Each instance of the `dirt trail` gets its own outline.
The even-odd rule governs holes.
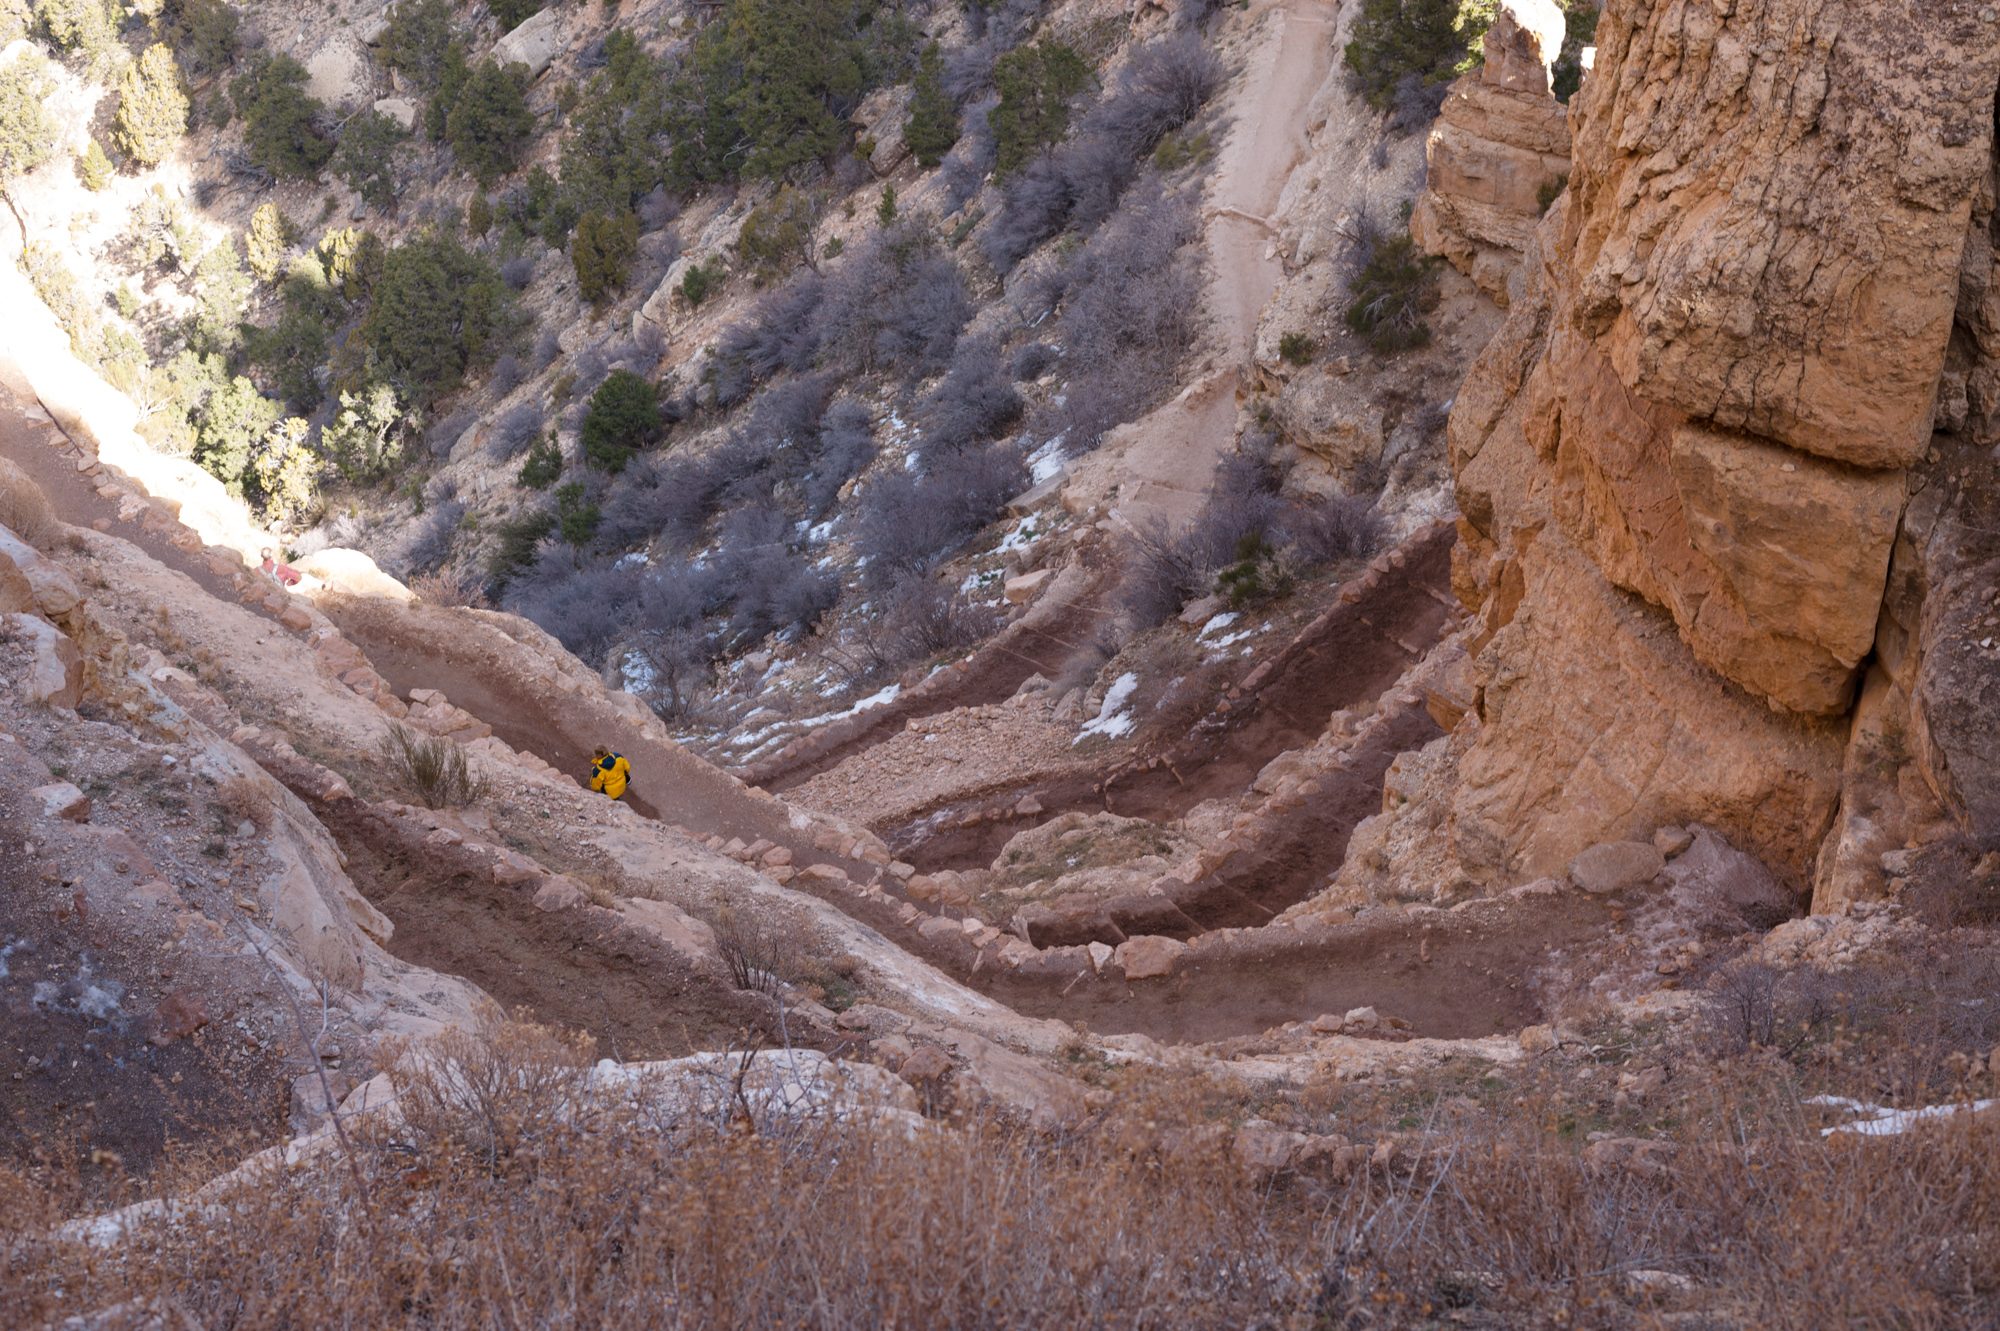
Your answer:
[[[1069,488],[1075,494],[1117,496],[1110,510],[1115,519],[1137,531],[1159,522],[1174,526],[1194,516],[1210,489],[1215,466],[1234,441],[1237,403],[1263,314],[1286,274],[1276,247],[1276,219],[1293,175],[1307,160],[1308,108],[1334,69],[1332,31],[1338,5],[1330,0],[1278,0],[1258,12],[1259,30],[1225,113],[1231,123],[1204,203],[1204,228],[1211,268],[1205,303],[1214,341],[1207,370],[1176,399],[1116,433],[1099,452],[1079,462]]]
[[[77,470],[76,462],[63,451],[71,446],[57,425],[29,414],[41,410],[0,389],[0,456],[18,465],[42,489],[57,517],[68,525],[112,530],[165,566],[192,579],[214,597],[235,603],[240,599],[235,589],[208,564],[205,558],[174,544],[167,536],[140,523],[120,521],[120,503],[98,494],[96,479]],[[249,604],[253,612],[269,614],[261,605]]]
[[[1483,904],[1475,913],[1444,912],[1327,927],[1292,937],[1282,929],[1254,938],[1238,934],[1214,954],[1199,946],[1189,952],[1169,979],[1133,982],[1088,976],[1069,982],[1015,972],[975,975],[969,982],[1024,1014],[1081,1021],[1098,1034],[1142,1033],[1165,1042],[1207,1041],[1252,1034],[1292,1021],[1369,1006],[1410,1023],[1416,1035],[1444,1038],[1476,1037],[1517,1029],[1545,1018],[1542,977],[1555,980],[1566,955],[1617,948],[1623,928],[1613,903],[1575,893],[1545,900]]]
[[[625,755],[634,767],[634,811],[670,822],[699,835],[769,841],[792,849],[797,864],[833,863],[866,880],[875,870],[816,847],[810,823],[786,806],[747,789],[724,772],[671,742],[653,737],[632,718],[599,696],[532,674],[535,651],[505,634],[492,619],[424,605],[403,606],[356,597],[325,597],[318,605],[401,696],[417,688],[437,688],[456,706],[485,722],[510,747],[533,754],[580,779],[587,773],[591,748],[600,743]]]
[[[1440,527],[1415,542],[1402,566],[1373,584],[1367,595],[1329,616],[1318,632],[1301,636],[1274,666],[1274,675],[1255,695],[1229,702],[1224,698],[1178,742],[1145,754],[1104,778],[1066,777],[990,793],[975,802],[979,820],[960,822],[971,810],[954,805],[926,810],[896,828],[880,829],[897,854],[924,870],[984,868],[1023,829],[1072,810],[1100,811],[1171,824],[1204,800],[1240,796],[1273,757],[1312,744],[1335,711],[1374,702],[1438,641],[1455,614],[1449,594],[1450,529]],[[1340,799],[1314,808],[1316,822],[1297,847],[1258,869],[1257,910],[1248,914],[1220,902],[1203,927],[1254,922],[1290,902],[1295,894],[1337,863],[1355,823],[1379,809],[1381,778],[1396,754],[1434,738],[1437,729],[1419,709],[1406,721],[1387,728],[1366,751],[1354,754],[1342,775]],[[1012,817],[1005,812],[1031,796],[1041,809],[1030,817]],[[1234,883],[1220,900],[1227,902],[1241,891]]]
[[[1094,547],[1078,553],[1076,567],[1082,575],[1064,596],[1053,591],[1006,630],[977,649],[959,674],[938,689],[915,689],[893,702],[861,714],[851,722],[806,741],[797,752],[753,765],[741,773],[745,780],[779,794],[793,789],[901,730],[908,722],[954,710],[1004,701],[1035,673],[1053,680],[1063,675],[1076,657],[1091,650],[1089,637],[1106,609],[1117,578]]]

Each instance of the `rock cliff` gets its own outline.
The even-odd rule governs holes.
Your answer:
[[[1507,304],[1507,286],[1530,242],[1538,219],[1570,173],[1567,108],[1553,95],[1550,68],[1564,43],[1564,14],[1554,0],[1506,0],[1483,39],[1482,64],[1452,85],[1426,145],[1427,180],[1411,216],[1411,233],[1422,248],[1449,261],[1499,304]]]
[[[1751,0],[1728,11],[1678,0],[1637,0],[1606,9],[1593,74],[1568,110],[1575,141],[1568,190],[1534,232],[1506,324],[1471,371],[1449,423],[1462,517],[1455,585],[1473,610],[1473,705],[1409,799],[1381,819],[1414,819],[1446,839],[1451,867],[1441,882],[1436,841],[1365,828],[1343,882],[1350,893],[1434,891],[1556,874],[1583,848],[1685,819],[1718,827],[1827,909],[1885,891],[1902,851],[1955,834],[1982,843],[1995,829],[1990,797],[1994,524],[1986,450],[1999,436],[1993,284],[1993,97],[2000,75],[2000,18],[1977,4],[1867,5]],[[1499,22],[1488,55],[1532,44]]]

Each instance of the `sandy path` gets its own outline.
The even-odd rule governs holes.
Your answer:
[[[1275,247],[1275,218],[1289,181],[1306,160],[1308,107],[1334,70],[1333,26],[1338,5],[1327,0],[1280,0],[1265,7],[1248,57],[1224,112],[1232,124],[1204,202],[1204,226],[1211,264],[1206,299],[1214,346],[1197,379],[1172,401],[1113,434],[1099,450],[1076,465],[1070,486],[1071,500],[1108,501],[1113,518],[1136,531],[1161,522],[1173,527],[1190,519],[1208,494],[1216,464],[1234,442],[1238,393],[1254,351],[1257,327],[1286,272]]]

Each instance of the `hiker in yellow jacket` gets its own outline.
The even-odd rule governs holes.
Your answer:
[[[590,788],[593,792],[600,792],[614,800],[622,799],[630,783],[632,770],[628,761],[621,756],[599,746],[594,752]]]

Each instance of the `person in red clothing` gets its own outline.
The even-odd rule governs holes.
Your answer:
[[[275,559],[272,549],[265,548],[261,551],[262,559],[261,569],[264,573],[282,585],[289,587],[298,585],[303,577],[296,569]]]

